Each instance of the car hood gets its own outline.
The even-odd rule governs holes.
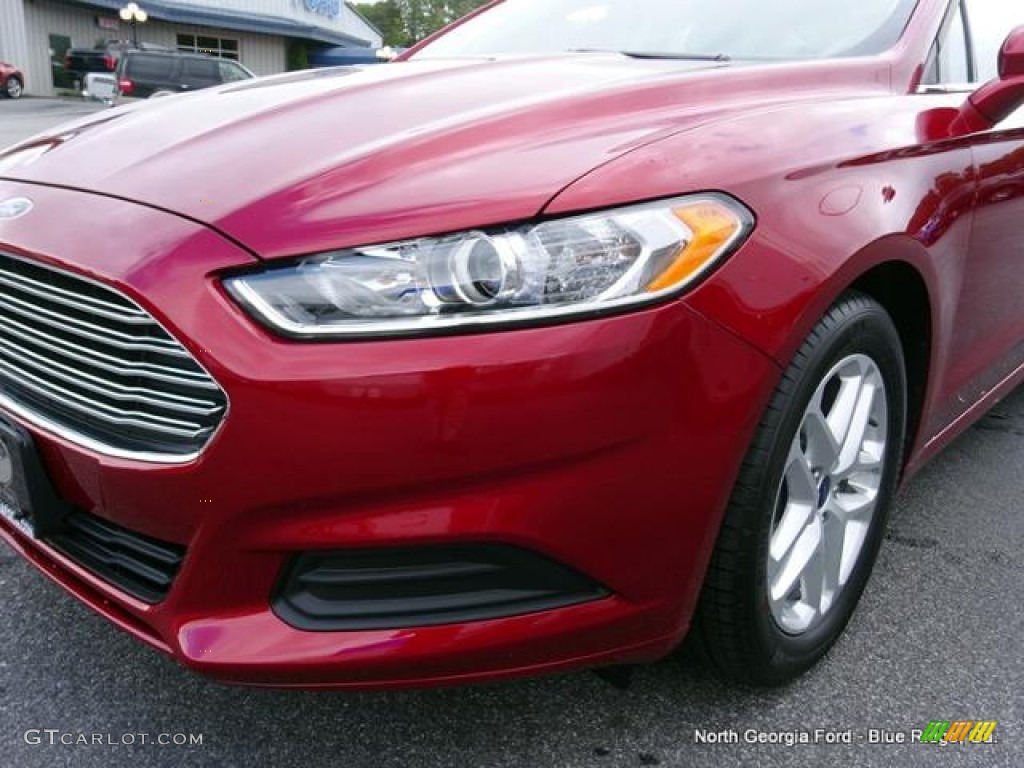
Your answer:
[[[616,55],[599,54],[521,59],[432,61],[304,72],[154,100],[100,113],[0,153],[0,178],[79,189],[139,202],[205,223],[267,259],[536,217],[558,192],[594,168],[649,143],[732,112],[813,96],[824,87],[878,88],[883,77],[841,68],[751,67],[704,62],[639,61]]]

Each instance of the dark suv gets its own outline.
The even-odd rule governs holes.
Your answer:
[[[253,78],[254,74],[237,62],[201,54],[167,52],[129,51],[121,57],[117,71],[118,94],[123,97],[147,98],[155,94],[193,91],[225,83]]]
[[[83,84],[87,75],[91,73],[112,73],[116,71],[119,60],[128,51],[137,50],[150,52],[155,51],[169,52],[173,53],[175,49],[144,42],[137,45],[127,41],[112,40],[93,48],[73,48],[68,50],[64,58],[64,71],[68,77]]]

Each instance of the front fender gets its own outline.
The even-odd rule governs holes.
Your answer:
[[[544,212],[560,214],[706,190],[724,191],[743,201],[757,216],[757,225],[749,240],[710,277],[684,298],[687,303],[785,365],[834,300],[872,268],[891,261],[908,263],[924,280],[932,306],[933,339],[948,338],[963,279],[976,191],[976,174],[968,140],[929,141],[925,129],[933,103],[889,94],[883,97],[858,98],[746,115],[674,136],[630,153],[591,172],[555,197]],[[944,350],[936,349],[932,360],[942,362]]]

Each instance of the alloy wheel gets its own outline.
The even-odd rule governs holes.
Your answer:
[[[840,360],[823,378],[807,406],[789,452],[777,496],[767,555],[767,599],[775,622],[786,634],[801,635],[815,628],[826,617],[847,584],[862,551],[878,506],[889,435],[888,408],[885,383],[878,365],[867,355],[855,354]]]

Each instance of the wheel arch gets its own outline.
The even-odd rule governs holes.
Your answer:
[[[904,352],[907,377],[907,426],[903,457],[903,467],[907,465],[920,436],[932,371],[934,330],[932,303],[925,278],[913,265],[906,261],[893,260],[878,264],[857,278],[848,288],[869,296],[885,308],[897,329]]]
[[[903,464],[905,470],[920,449],[936,375],[944,364],[942,340],[951,323],[950,303],[945,297],[955,293],[951,275],[940,275],[928,250],[918,241],[907,235],[889,235],[873,242],[842,262],[841,266],[819,284],[818,288],[802,305],[796,319],[787,330],[784,342],[771,352],[781,367],[787,367],[810,332],[842,295],[849,291],[859,291],[871,297],[885,308],[896,326],[906,357],[908,384],[908,424]]]

